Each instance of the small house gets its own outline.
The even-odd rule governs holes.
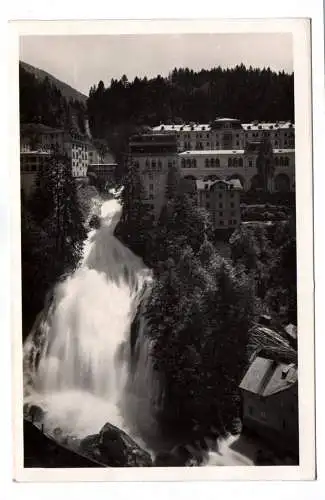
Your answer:
[[[297,363],[287,359],[279,353],[270,352],[261,349],[253,358],[240,384],[243,402],[243,428],[253,432],[271,444],[274,449],[294,456],[299,456],[298,391]]]

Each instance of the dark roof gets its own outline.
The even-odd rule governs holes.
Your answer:
[[[41,123],[23,123],[20,125],[20,129],[21,133],[35,132],[40,133],[49,133],[47,134],[54,133],[62,133],[64,129],[59,129],[51,127],[48,126]]]
[[[297,381],[297,365],[294,363],[284,363],[275,361],[272,359],[258,355],[252,362],[243,378],[239,387],[249,392],[266,397],[287,389],[294,385]]]

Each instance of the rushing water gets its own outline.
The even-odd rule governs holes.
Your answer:
[[[127,385],[129,373],[129,342],[130,326],[142,296],[145,284],[151,282],[151,274],[140,259],[114,237],[113,233],[121,213],[121,207],[116,198],[103,203],[101,210],[101,228],[90,233],[85,245],[82,263],[73,275],[57,286],[47,306],[39,318],[24,347],[25,403],[36,403],[46,411],[44,425],[47,432],[52,433],[58,426],[64,435],[73,435],[79,438],[98,432],[107,421],[129,431],[128,421],[133,421],[132,412],[139,412],[137,397],[127,398]],[[141,339],[142,348],[141,357],[142,370],[138,370],[135,382],[140,393],[148,395],[148,386],[150,365],[149,344],[145,339]],[[133,408],[128,405],[128,399],[132,400]],[[142,383],[146,388],[141,391]]]
[[[46,304],[24,346],[24,373],[25,403],[38,404],[45,412],[44,431],[55,436],[59,427],[61,435],[79,439],[98,432],[105,423],[109,422],[128,432],[140,444],[147,447],[142,438],[147,432],[155,433],[155,422],[151,412],[152,404],[161,394],[153,375],[150,354],[150,345],[144,334],[145,326],[141,314],[137,332],[139,352],[135,373],[130,374],[130,326],[146,290],[150,290],[151,274],[140,259],[114,237],[113,232],[121,214],[121,206],[115,198],[103,203],[101,210],[101,227],[91,232],[85,244],[83,258],[79,268],[68,278],[57,286]],[[211,452],[208,464],[214,465],[247,464],[247,460],[229,451],[226,441],[216,454]]]

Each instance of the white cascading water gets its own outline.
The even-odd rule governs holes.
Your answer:
[[[62,283],[57,286],[52,301],[40,316],[24,347],[25,403],[36,404],[45,410],[44,430],[51,434],[59,427],[63,435],[81,438],[98,431],[107,421],[127,431],[129,427],[126,421],[132,421],[132,412],[138,412],[139,404],[135,397],[131,398],[133,409],[128,404],[126,393],[129,365],[129,342],[130,326],[140,301],[145,283],[151,282],[151,274],[140,259],[114,237],[113,232],[121,214],[121,206],[115,198],[102,204],[101,212],[101,228],[90,233],[85,245],[83,260],[79,268]],[[136,385],[146,384],[146,389],[140,392],[148,395],[150,362],[148,341],[141,339],[142,349],[141,359],[142,369],[137,370]],[[142,403],[140,407],[149,407]]]
[[[61,436],[79,440],[90,434],[97,433],[107,421],[124,430],[142,446],[149,449],[143,439],[144,435],[155,434],[155,421],[151,414],[152,404],[158,404],[162,396],[158,381],[154,379],[150,355],[150,345],[144,334],[144,319],[140,316],[137,334],[139,348],[136,372],[130,376],[130,326],[146,289],[152,280],[150,271],[144,266],[143,261],[115,238],[113,232],[121,214],[121,207],[116,198],[103,203],[101,209],[101,225],[99,229],[91,231],[85,244],[83,259],[78,269],[69,277],[57,286],[45,305],[24,345],[24,373],[25,403],[39,405],[44,411],[44,431],[57,438],[57,428]],[[229,440],[220,443],[219,453],[211,452],[205,465],[245,465],[253,463],[243,456],[229,449]]]

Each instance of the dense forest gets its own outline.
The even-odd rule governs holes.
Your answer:
[[[88,109],[93,136],[104,136],[110,127],[126,122],[138,125],[155,125],[161,122],[166,123],[197,122],[208,123],[217,116],[236,117],[243,121],[262,120],[267,121],[294,120],[294,76],[282,72],[276,73],[268,69],[253,69],[241,65],[231,69],[216,68],[195,72],[187,68],[183,69],[174,69],[168,77],[164,78],[159,75],[151,79],[137,77],[130,83],[125,75],[120,80],[112,79],[110,84],[106,89],[103,80],[91,88],[88,101]]]
[[[80,100],[72,99],[66,99],[56,85],[46,76],[42,81],[32,73],[26,70],[21,63],[19,66],[19,89],[20,111],[20,123],[39,123],[56,128],[63,128],[67,130],[78,129],[81,133],[85,132],[84,125],[84,121],[86,114],[86,107]]]
[[[141,201],[142,188],[140,175],[130,168],[122,196],[123,214],[115,233],[123,242],[144,259],[145,263],[153,270],[155,278],[153,287],[134,322],[132,344],[136,346],[137,325],[141,315],[145,316],[146,334],[153,342],[154,365],[159,379],[163,381],[164,401],[156,415],[161,431],[169,435],[174,432],[178,436],[193,433],[193,428],[198,427],[202,436],[212,424],[217,426],[220,434],[235,429],[242,413],[238,385],[248,361],[248,346],[251,326],[264,314],[271,315],[274,325],[279,327],[290,322],[296,323],[297,308],[296,301],[296,257],[295,222],[294,217],[286,221],[277,222],[270,226],[244,226],[234,231],[230,240],[231,257],[227,261],[219,255],[209,214],[194,205],[189,197],[176,188],[173,176],[169,176],[167,187],[168,196],[157,225]]]
[[[187,68],[174,69],[165,79],[159,75],[152,79],[136,77],[130,82],[124,74],[120,80],[112,79],[108,87],[102,81],[91,87],[86,105],[80,100],[65,98],[54,82],[46,76],[42,81],[20,64],[19,70],[20,84],[20,119],[22,123],[43,123],[48,126],[61,127],[66,129],[77,128],[84,134],[84,119],[88,117],[93,138],[102,140],[116,158],[117,162],[121,163],[131,134],[148,126],[154,126],[161,122],[168,123],[198,122],[208,123],[217,116],[236,117],[243,121],[261,120],[268,121],[289,120],[294,121],[294,75],[282,72],[276,73],[269,69],[247,68],[242,64],[230,69],[215,68],[196,72]]]

